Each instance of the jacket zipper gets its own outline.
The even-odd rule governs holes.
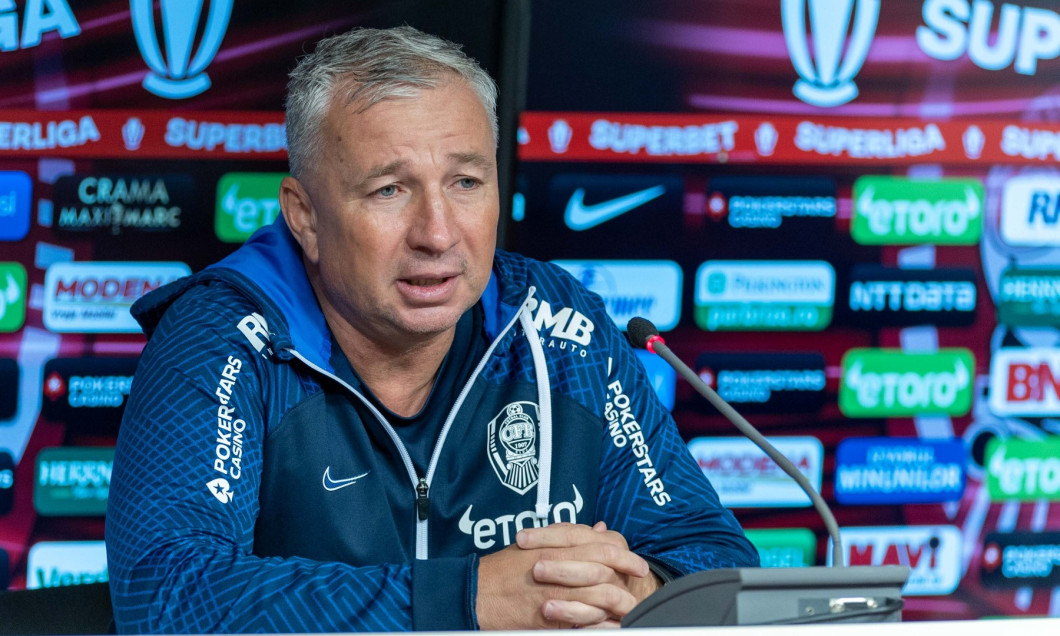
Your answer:
[[[459,410],[474,383],[499,343],[516,322],[525,305],[525,300],[504,328],[498,334],[482,357],[464,386],[448,415],[434,447],[426,475],[422,477],[418,475],[408,452],[399,436],[384,416],[359,392],[340,378],[310,361],[293,348],[286,350],[312,369],[338,383],[359,399],[374,415],[387,433],[400,455],[409,477],[415,494],[416,528],[416,560],[426,560],[429,555],[428,528],[429,518],[429,490],[445,440]]]

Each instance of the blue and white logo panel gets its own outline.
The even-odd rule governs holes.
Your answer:
[[[839,443],[836,453],[835,497],[841,504],[898,504],[931,503],[959,500],[963,494],[965,483],[965,449],[961,440],[930,440],[879,437],[875,438],[848,438]]]
[[[588,289],[601,296],[610,317],[624,330],[628,321],[637,315],[653,322],[661,332],[675,328],[680,320],[681,305],[682,271],[677,263],[669,260],[649,261],[590,260],[586,261],[566,260],[556,260],[555,264],[568,271]]]
[[[677,372],[664,360],[655,354],[643,349],[636,349],[635,353],[640,361],[657,396],[667,409],[672,411],[675,403],[676,383]]]
[[[23,239],[28,233],[30,224],[31,208],[32,182],[28,174],[20,171],[0,171],[0,241],[17,241]]]

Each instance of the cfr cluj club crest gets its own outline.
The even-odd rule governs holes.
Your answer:
[[[537,443],[539,421],[537,405],[531,402],[521,401],[508,404],[488,425],[487,442],[489,460],[495,472],[502,483],[519,494],[525,494],[538,482]]]

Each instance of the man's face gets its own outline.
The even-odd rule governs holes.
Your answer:
[[[373,342],[399,346],[453,329],[460,316],[479,299],[489,279],[495,245],[499,203],[494,139],[485,109],[465,81],[456,77],[411,98],[385,99],[358,113],[360,105],[334,100],[324,122],[321,152],[303,183],[310,201],[312,232],[299,237],[312,271],[315,265],[317,293],[330,324],[338,321]]]

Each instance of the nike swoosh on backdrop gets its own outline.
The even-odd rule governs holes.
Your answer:
[[[572,230],[579,231],[594,227],[640,206],[664,194],[666,190],[663,184],[592,205],[584,205],[585,188],[579,188],[575,190],[567,204],[565,212],[565,222]]]
[[[370,471],[354,477],[339,479],[333,479],[330,475],[330,466],[328,466],[325,471],[322,482],[324,488],[328,491],[335,491],[350,485],[367,475]]]

